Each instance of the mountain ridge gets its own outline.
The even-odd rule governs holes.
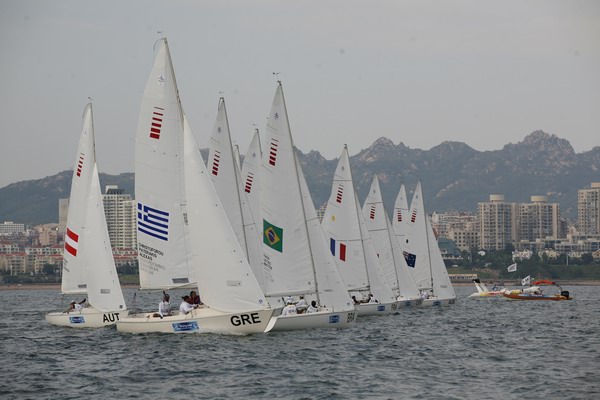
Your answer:
[[[363,202],[374,174],[378,175],[381,183],[384,202],[388,213],[392,209],[400,184],[406,183],[409,199],[418,179],[422,180],[427,211],[476,211],[478,202],[488,201],[490,194],[504,194],[507,202],[529,202],[532,195],[547,195],[550,202],[558,202],[561,206],[561,214],[570,218],[576,218],[577,190],[589,186],[592,181],[600,181],[600,145],[588,151],[576,154],[568,140],[536,129],[518,143],[508,143],[498,150],[479,151],[462,142],[445,141],[427,150],[409,148],[401,142],[396,144],[387,137],[379,137],[373,144],[350,157],[354,181],[359,198]],[[72,171],[62,171],[54,175],[43,178],[12,183],[0,189],[0,221],[10,221],[29,224],[38,224],[58,221],[58,199],[69,196]],[[331,191],[331,184],[338,159],[327,160],[318,150],[312,150],[305,154],[297,148],[297,153],[317,209],[327,201]],[[116,184],[126,192],[134,194],[134,173],[127,172],[116,175],[100,174],[101,185]],[[207,150],[203,148],[202,153],[206,161]]]

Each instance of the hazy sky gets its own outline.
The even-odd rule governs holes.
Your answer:
[[[88,96],[94,99],[97,155],[100,171],[114,173],[133,171],[134,139],[142,93],[153,62],[153,46],[162,30],[169,41],[183,105],[200,146],[207,147],[221,91],[225,95],[234,140],[245,153],[254,124],[263,131],[276,86],[275,72],[281,72],[295,144],[302,150],[318,149],[326,158],[338,157],[345,142],[354,155],[382,135],[413,148],[428,149],[446,140],[465,142],[479,151],[499,149],[508,142],[516,143],[536,128],[569,140],[578,153],[600,145],[600,1],[481,1],[374,0],[304,1],[147,1],[80,0],[64,1],[0,0],[0,187],[21,180],[39,178],[73,167],[82,115]]]

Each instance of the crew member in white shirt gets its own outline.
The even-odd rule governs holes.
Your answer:
[[[318,309],[316,301],[313,300],[311,303],[311,304],[307,309],[306,313],[314,313],[318,312]]]
[[[190,313],[193,309],[197,308],[195,306],[191,304],[191,300],[190,296],[187,295],[183,297],[183,300],[180,306],[180,314],[184,315]]]
[[[296,306],[292,303],[294,302],[290,300],[287,301],[287,305],[282,311],[281,316],[284,317],[289,315],[293,315],[297,314]]]

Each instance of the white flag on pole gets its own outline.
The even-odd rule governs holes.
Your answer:
[[[508,272],[516,272],[517,270],[517,264],[515,263],[507,267]]]
[[[521,280],[522,286],[525,286],[530,285],[531,281],[531,276],[528,276],[526,277]]]

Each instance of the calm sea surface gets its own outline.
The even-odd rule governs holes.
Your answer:
[[[45,313],[67,307],[67,301],[54,290],[0,291],[0,347],[2,364],[0,368],[0,399],[105,399],[144,398],[171,399],[280,398],[303,399],[355,398],[426,399],[600,399],[600,287],[565,287],[576,299],[568,302],[512,302],[499,299],[475,300],[466,298],[475,287],[457,287],[458,302],[452,307],[409,310],[393,316],[360,318],[353,329],[285,332],[247,336],[147,334],[143,335],[121,334],[114,329],[80,330],[50,326],[44,320]],[[148,309],[157,307],[160,293],[142,293],[137,296],[136,306]],[[130,307],[134,290],[126,290],[126,299]]]

